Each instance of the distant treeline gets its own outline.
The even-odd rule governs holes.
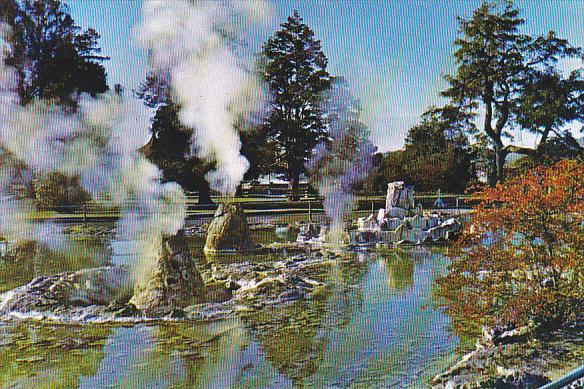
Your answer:
[[[582,59],[582,50],[556,35],[554,31],[536,36],[524,34],[521,28],[524,22],[513,2],[495,3],[486,2],[478,7],[469,19],[460,19],[454,54],[455,72],[445,76],[449,87],[441,93],[446,102],[443,106],[430,107],[407,133],[404,150],[374,155],[375,165],[368,177],[354,189],[364,192],[382,192],[389,181],[402,180],[414,185],[417,190],[460,193],[486,180],[491,186],[504,180],[506,175],[540,164],[549,164],[563,158],[582,158],[582,148],[570,132],[564,131],[566,124],[584,121],[584,70],[581,66],[568,74],[558,68],[558,61],[565,59]],[[327,112],[326,92],[333,88],[348,88],[350,80],[327,72],[328,61],[320,42],[298,12],[293,12],[264,43],[253,71],[265,82],[271,96],[265,116],[251,124],[242,119],[238,127],[242,144],[242,153],[251,164],[245,179],[250,181],[269,173],[287,180],[292,199],[298,198],[300,177],[309,173],[305,166],[318,143],[332,141],[329,130],[331,112]],[[75,23],[66,4],[58,0],[2,0],[1,19],[12,27],[13,53],[9,60],[19,73],[19,93],[23,106],[37,99],[49,99],[74,113],[80,93],[92,96],[110,90],[103,62],[109,59],[101,55],[100,34],[92,28],[83,29]],[[155,111],[151,125],[152,138],[141,151],[163,170],[163,180],[179,182],[185,190],[198,191],[201,204],[211,202],[211,191],[205,176],[213,167],[213,163],[190,156],[192,130],[183,126],[178,119],[179,108],[172,98],[165,74],[148,73],[135,95]],[[61,204],[68,201],[83,201],[88,197],[71,189],[77,184],[52,175],[35,177],[29,188],[32,196],[45,206],[48,199]],[[539,140],[536,148],[530,149],[513,144],[510,130],[537,134]],[[363,124],[356,119],[344,132],[364,135]],[[526,156],[513,166],[506,164],[511,153]],[[358,114],[361,108],[356,100],[350,109]],[[119,84],[112,88],[117,93],[125,93]],[[58,198],[64,187],[68,198]]]

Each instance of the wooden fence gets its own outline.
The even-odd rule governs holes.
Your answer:
[[[247,193],[234,197],[212,196],[213,204],[198,204],[198,193],[186,192],[187,218],[192,219],[211,217],[215,211],[218,203],[229,201],[242,203],[247,213],[253,215],[290,214],[316,214],[324,212],[322,198],[317,196],[303,193],[297,201],[289,201],[286,194],[267,195]],[[49,219],[61,220],[115,220],[121,216],[121,211],[119,207],[111,206],[107,196],[101,196],[82,206],[63,206],[56,210],[35,212],[31,217],[38,220]],[[477,200],[471,196],[458,194],[423,194],[414,196],[416,202],[421,203],[424,209],[469,209]],[[367,213],[385,206],[385,196],[377,195],[357,195],[358,203],[355,211]],[[130,202],[125,205],[131,209],[133,205],[139,208],[138,202]],[[439,198],[442,204],[436,204]]]

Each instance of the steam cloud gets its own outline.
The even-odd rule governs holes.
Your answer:
[[[235,125],[240,118],[264,107],[263,89],[260,81],[247,70],[246,64],[236,40],[268,15],[271,8],[265,1],[190,1],[186,0],[166,1],[149,0],[143,4],[143,20],[136,30],[137,41],[150,51],[150,61],[155,71],[169,74],[171,90],[174,101],[180,106],[179,118],[183,124],[193,129],[192,143],[195,153],[203,160],[216,162],[216,169],[206,176],[212,188],[224,194],[233,195],[249,166],[248,161],[240,154],[241,144]]]
[[[345,82],[341,79],[337,79],[323,99],[323,112],[327,112],[328,126],[328,140],[317,145],[307,165],[311,180],[324,198],[325,213],[332,223],[327,239],[337,246],[341,244],[345,217],[353,211],[357,199],[353,193],[355,186],[367,176],[372,164],[372,158],[376,148],[369,139],[369,132],[366,126],[360,122],[360,106],[350,93]]]
[[[5,60],[10,51],[8,25],[0,24],[0,145],[4,151],[0,168],[0,195],[2,202],[0,209],[0,232],[18,239],[33,239],[54,247],[65,241],[58,228],[47,223],[30,223],[26,217],[33,208],[29,202],[14,195],[13,181],[18,172],[14,165],[14,159],[39,173],[58,172],[70,177],[77,176],[84,189],[94,196],[100,193],[109,193],[109,204],[120,207],[123,213],[118,225],[118,234],[128,239],[152,243],[141,245],[140,258],[150,264],[154,263],[155,255],[163,234],[175,234],[182,226],[185,215],[185,197],[180,186],[174,183],[160,184],[160,171],[137,151],[148,136],[148,113],[138,101],[127,100],[116,94],[105,94],[97,98],[82,96],[79,101],[79,109],[74,113],[66,113],[59,107],[44,101],[34,102],[24,107],[20,105],[17,91],[17,75],[14,68],[5,64]]]

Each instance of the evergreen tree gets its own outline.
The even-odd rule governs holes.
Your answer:
[[[158,107],[152,121],[151,131],[152,135],[150,140],[141,150],[147,158],[158,166],[163,171],[163,181],[170,181],[179,183],[186,190],[197,190],[199,194],[199,204],[212,204],[210,187],[205,175],[213,168],[212,164],[207,163],[192,155],[191,150],[191,142],[192,130],[182,125],[178,118],[178,107],[170,101]]]
[[[192,131],[181,124],[178,118],[178,108],[172,99],[167,73],[147,73],[146,79],[134,93],[139,98],[150,108],[155,108],[156,112],[152,126],[152,138],[143,149],[147,157],[162,169],[165,181],[175,181],[182,185],[185,190],[198,190],[200,204],[212,204],[210,186],[204,175],[214,166],[194,156],[191,152],[192,143],[191,139]],[[242,146],[241,152],[251,164],[244,177],[246,179],[253,179],[270,171],[273,151],[273,147],[267,141],[261,128],[247,125],[242,119],[237,125],[240,135]]]
[[[178,182],[185,190],[198,191],[198,204],[212,204],[210,185],[204,175],[210,170],[211,165],[191,155],[191,144],[192,130],[182,125],[178,117],[179,107],[172,101],[168,75],[163,73],[156,73],[150,72],[146,75],[146,79],[134,93],[137,97],[141,99],[147,107],[156,109],[152,122],[151,131],[152,135],[149,141],[141,150],[147,158],[162,170],[164,181]]]
[[[329,87],[330,77],[326,70],[327,60],[322,51],[320,42],[315,39],[314,32],[305,24],[296,10],[274,35],[268,39],[263,48],[263,54],[266,61],[263,75],[273,97],[265,123],[264,130],[276,149],[275,166],[277,172],[285,174],[289,182],[289,187],[292,199],[298,198],[299,175],[305,171],[305,165],[313,149],[325,134],[325,120],[320,107],[321,93]]]
[[[79,93],[87,93],[93,96],[108,90],[105,68],[100,64],[108,58],[99,55],[101,50],[98,44],[100,36],[94,29],[81,30],[70,15],[68,7],[59,0],[0,0],[0,20],[10,26],[11,57],[7,59],[7,64],[14,67],[18,74],[19,97],[23,106],[38,99],[47,99],[75,110]],[[57,209],[65,205],[81,204],[90,198],[79,185],[77,178],[68,178],[58,173],[40,174],[29,172],[25,163],[21,161],[11,161],[17,168],[24,184],[27,188],[27,195],[32,196],[39,207]],[[0,150],[3,155],[5,151]]]
[[[68,7],[59,0],[21,0],[14,2],[7,2],[14,6],[9,16],[13,19],[8,23],[13,26],[14,62],[19,74],[19,92],[23,105],[35,99],[53,99],[64,105],[75,107],[77,94],[87,93],[93,96],[108,90],[105,68],[100,63],[108,59],[100,55],[101,50],[98,44],[100,35],[92,28],[82,31],[70,15]]]

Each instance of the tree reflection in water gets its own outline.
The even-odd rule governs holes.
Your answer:
[[[368,386],[416,386],[456,358],[455,349],[458,339],[448,335],[449,318],[438,312],[421,308],[431,303],[433,279],[445,268],[446,258],[434,250],[413,249],[393,250],[350,253],[334,262],[318,279],[330,285],[307,298],[282,306],[241,313],[236,317],[212,322],[143,324],[127,327],[101,325],[69,326],[38,325],[27,322],[1,324],[0,330],[0,387],[13,385],[28,387],[51,385],[69,387],[93,387],[104,383],[112,386],[149,387],[160,385],[179,387],[213,386],[236,387],[347,386],[354,384]],[[35,248],[32,255],[23,255],[0,269],[1,289],[5,290],[29,281],[35,275],[54,273],[58,271],[97,266],[101,254],[83,257],[84,252],[108,253],[107,246],[93,248],[87,246],[67,256],[41,262],[42,249]],[[233,263],[238,258],[216,258],[211,264]],[[244,257],[238,261],[271,260],[267,258]],[[200,258],[200,265],[210,266],[207,258]]]
[[[380,264],[384,267],[387,274],[387,282],[390,289],[394,291],[398,291],[406,288],[414,283],[414,259],[406,257],[403,254],[395,253],[389,257],[380,259]]]
[[[243,320],[250,329],[266,358],[278,372],[287,378],[295,385],[300,385],[308,378],[314,376],[322,362],[329,341],[327,334],[333,327],[342,328],[348,324],[353,311],[359,307],[362,291],[356,287],[362,280],[365,273],[366,263],[354,259],[357,255],[353,254],[341,259],[338,264],[332,268],[326,280],[330,287],[323,291],[319,295],[305,301],[298,301],[287,307],[281,307],[269,308],[251,315],[244,316]]]
[[[81,377],[95,375],[106,352],[104,345],[107,337],[112,333],[112,329],[104,326],[94,326],[88,327],[32,324],[27,322],[0,323],[0,387],[18,387],[29,388],[52,387],[76,387]]]

